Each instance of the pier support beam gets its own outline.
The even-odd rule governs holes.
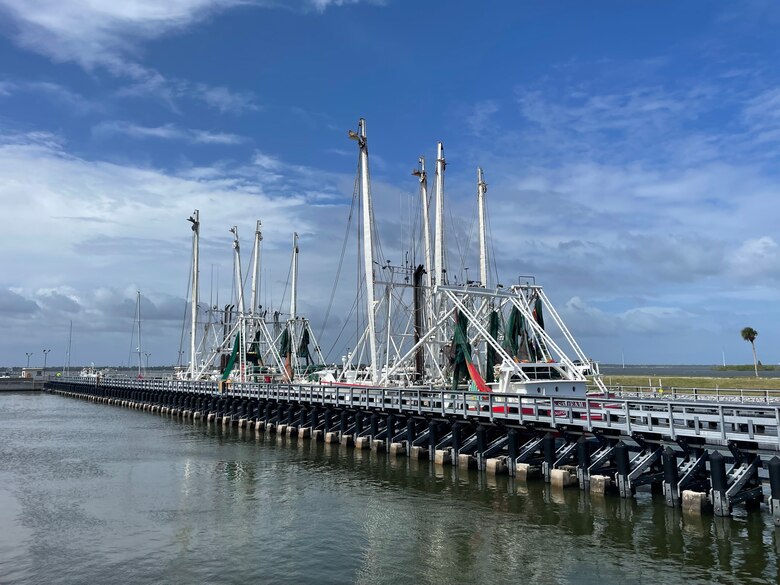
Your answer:
[[[680,503],[681,495],[679,489],[679,477],[677,463],[677,458],[675,453],[670,447],[666,447],[663,453],[664,482],[663,487],[664,495],[667,506],[672,507],[677,507]]]
[[[764,499],[758,475],[760,460],[755,454],[749,459],[744,457],[731,443],[729,446],[736,459],[734,466],[727,472],[723,455],[716,451],[710,455],[711,498],[715,516],[729,516],[735,504],[744,502],[749,506],[757,504]]]
[[[629,479],[630,467],[628,447],[621,441],[616,446],[614,452],[614,456],[617,469],[616,476],[616,482],[619,494],[621,498],[629,498],[634,495],[635,489]]]

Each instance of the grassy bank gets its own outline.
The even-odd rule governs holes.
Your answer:
[[[742,377],[735,378],[717,377],[659,377],[606,375],[602,377],[607,385],[635,386],[648,386],[649,378],[652,382],[652,386],[658,387],[659,381],[664,388],[674,387],[679,388],[762,389],[780,389],[780,378]]]

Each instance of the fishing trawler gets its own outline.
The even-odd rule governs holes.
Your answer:
[[[523,396],[550,397],[564,406],[591,396],[607,396],[596,363],[586,356],[541,287],[531,276],[505,287],[489,275],[486,187],[482,168],[477,169],[476,189],[480,269],[479,280],[450,281],[445,246],[445,160],[441,141],[437,146],[434,195],[431,203],[424,157],[420,157],[413,174],[418,183],[420,222],[417,241],[421,242],[420,261],[394,265],[383,257],[374,219],[366,122],[360,119],[357,132],[349,131],[349,138],[357,142],[358,172],[350,219],[357,208],[360,259],[358,281],[364,283],[347,318],[358,324],[354,347],[337,363],[326,363],[309,320],[297,312],[299,235],[293,234],[289,313],[269,312],[258,307],[259,269],[262,240],[261,221],[257,221],[254,237],[250,302],[245,303],[238,229],[232,227],[236,299],[222,309],[210,308],[220,319],[211,319],[201,333],[198,323],[199,306],[198,275],[200,217],[197,209],[189,219],[193,230],[192,250],[190,348],[189,366],[179,370],[179,378],[266,383],[316,383],[321,385],[452,389],[505,395],[504,403],[492,409],[524,409]],[[431,240],[431,206],[433,210],[433,236]],[[588,383],[596,389],[589,395]]]

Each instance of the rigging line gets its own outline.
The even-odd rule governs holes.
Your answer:
[[[352,306],[346,318],[337,337],[331,346],[326,353],[325,358],[326,362],[331,360],[330,359],[331,354],[341,338],[347,326],[350,322],[350,319],[356,307],[358,300],[356,296]]]
[[[234,275],[231,279],[231,293],[230,302],[236,302],[237,306],[237,292],[235,280]],[[236,259],[235,254],[232,254],[233,258],[233,265],[232,274],[235,275],[236,269]]]
[[[184,308],[182,320],[182,325],[180,339],[179,351],[176,365],[181,366],[181,362],[183,353],[183,342],[186,325],[186,320],[189,304],[187,300],[191,290],[193,267],[194,259],[191,259],[190,265],[190,269],[188,277],[187,292],[185,298]],[[195,359],[193,355],[191,359]]]
[[[447,208],[450,220],[450,225],[454,234],[456,227],[454,217],[452,213],[452,207],[448,205]],[[457,250],[458,248],[458,253],[463,263],[463,253],[461,249],[460,243],[460,239],[456,235],[455,239]],[[446,255],[447,248],[446,243],[442,254],[445,257],[444,266],[447,266],[447,253]]]
[[[356,255],[356,263],[357,267],[356,272],[355,294],[356,304],[355,320],[356,332],[356,339],[359,339],[360,317],[361,308],[359,302],[361,287],[361,262],[362,246],[363,242],[362,233],[360,222],[356,225],[357,237],[357,246],[358,252]],[[358,212],[360,217],[362,217],[362,212],[363,198],[360,196],[358,203]],[[360,168],[360,163],[358,163],[358,168]],[[362,186],[361,188],[361,196],[362,194]]]
[[[415,196],[410,196],[409,201],[409,221],[410,225],[409,240],[409,248],[412,253],[412,264],[416,266],[418,253],[420,244],[424,239],[424,235],[422,232],[421,221],[419,222],[420,230],[420,238],[415,237],[418,231],[418,220],[420,220],[421,210],[419,214],[414,213],[413,198]],[[418,200],[419,198],[419,191],[418,193]]]
[[[489,212],[489,203],[486,197],[485,204],[485,212],[487,228],[487,236],[489,241],[491,257],[491,261],[492,261],[495,279],[495,283],[500,283],[495,251],[494,240],[492,233],[492,229],[491,216]]]
[[[355,182],[353,190],[352,200],[343,242],[338,266],[325,316],[322,325],[320,329],[319,338],[323,338],[332,308],[345,256],[346,248],[348,242],[351,225],[355,208],[355,203],[357,198],[357,194],[359,190],[359,174],[356,173]]]
[[[473,244],[474,230],[476,222],[475,219],[476,219],[475,215],[472,215],[470,227],[468,232],[468,236],[464,255],[461,256],[461,271],[463,272],[465,269],[465,261],[466,263],[465,253],[468,253],[468,250],[471,250],[472,244]],[[477,212],[478,215],[478,209]]]
[[[291,256],[290,264],[288,269],[288,273],[284,289],[283,290],[283,294],[280,303],[278,311],[281,315],[285,299],[287,290],[290,284],[292,268],[294,260]],[[293,254],[294,256],[294,251]]]
[[[249,261],[242,280],[242,291],[246,289],[245,285],[249,280],[249,273],[251,269],[252,269],[254,265],[253,260],[254,262],[254,244],[250,256]],[[253,306],[249,313],[253,312],[255,309]]]
[[[131,335],[130,346],[128,356],[128,367],[131,367],[133,350],[133,342],[135,338],[135,313],[136,309],[134,311],[133,319],[131,327]]]

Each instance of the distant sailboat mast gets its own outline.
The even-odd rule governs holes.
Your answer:
[[[138,344],[137,348],[138,360],[138,377],[140,378],[142,375],[142,348],[141,325],[141,294],[140,290],[137,290],[136,317],[137,322]]]
[[[72,332],[72,320],[70,321],[69,330],[68,343],[67,348],[65,364],[64,372],[64,376],[69,376],[71,357]]]

